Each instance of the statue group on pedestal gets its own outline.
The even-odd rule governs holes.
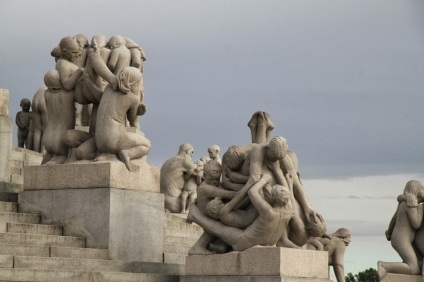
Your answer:
[[[137,170],[137,166],[130,162],[134,159],[139,159],[148,154],[151,146],[150,142],[139,129],[139,117],[145,113],[144,94],[142,73],[145,55],[141,47],[129,38],[121,36],[112,36],[109,40],[103,35],[97,35],[93,37],[90,45],[85,35],[79,34],[72,37],[65,37],[60,40],[59,46],[55,47],[51,53],[56,61],[55,69],[47,72],[44,77],[44,84],[33,97],[33,111],[30,117],[33,128],[33,143],[27,148],[39,151],[45,150],[44,164],[60,164],[80,160],[92,160],[96,161],[113,160],[121,160],[131,172]],[[19,146],[27,139],[24,128],[28,123],[21,111],[17,117]],[[85,124],[89,125],[88,132],[77,127]],[[87,109],[85,113],[90,113],[89,117],[83,115],[84,105]],[[23,101],[26,106],[28,101]]]

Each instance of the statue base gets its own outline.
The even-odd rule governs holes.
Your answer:
[[[159,193],[159,182],[154,181],[156,176],[152,172],[149,165],[145,163],[146,170],[142,169],[137,173],[128,172],[123,163],[118,162],[104,163],[80,163],[59,165],[37,166],[26,167],[24,178],[24,191],[19,194],[19,212],[39,213],[43,224],[57,224],[63,226],[63,235],[86,237],[86,247],[108,249],[111,259],[132,261],[153,262],[163,262],[164,223],[165,219],[164,204],[164,195]]]
[[[417,275],[396,274],[392,273],[388,273],[379,281],[384,282],[403,282],[407,281],[408,282],[421,282],[422,280],[421,276]]]
[[[186,265],[185,276],[181,280],[185,282],[197,281],[214,282],[231,280],[232,281],[303,281],[318,282],[329,281],[328,262],[328,252],[274,247],[255,247],[242,252],[233,252],[225,254],[201,255],[192,255],[186,257]]]

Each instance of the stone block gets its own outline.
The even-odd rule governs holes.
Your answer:
[[[7,116],[0,115],[0,173],[0,181],[7,182],[9,181],[10,173],[10,167],[9,160],[12,148],[13,132],[13,119]]]
[[[225,254],[205,255],[194,255],[186,257],[186,275],[205,276],[211,275],[218,276],[278,276],[302,278],[314,278],[329,279],[328,266],[328,256],[327,252],[285,248],[271,247],[254,247],[242,252],[233,252]]]
[[[91,272],[71,271],[44,270],[14,268],[8,269],[0,269],[0,277],[6,281],[44,281],[55,282],[59,281],[74,282],[92,282],[92,276]]]
[[[0,212],[0,221],[7,222],[26,223],[31,223],[36,224],[40,222],[40,217],[38,214],[24,213],[4,212]]]
[[[180,275],[178,276],[184,275],[185,271],[185,269],[184,265],[180,264],[159,263],[147,262],[142,262],[134,261],[133,264],[133,272],[138,273],[150,273],[155,274],[176,275]]]
[[[176,264],[185,264],[185,257],[188,255],[184,254],[166,253],[164,253],[164,261],[165,263]]]
[[[419,275],[412,275],[398,274],[388,273],[379,281],[384,282],[421,282],[422,280],[421,276]]]
[[[62,235],[62,226],[56,225],[48,225],[36,224],[14,223],[7,223],[7,232],[12,233],[28,233],[35,234],[56,235]]]
[[[18,150],[17,150],[14,148],[15,149],[10,152],[10,160],[14,160],[24,162],[25,160],[25,152]]]
[[[165,236],[164,243],[167,244],[172,244],[183,245],[192,246],[197,242],[197,238],[184,237],[176,236]]]
[[[0,89],[0,116],[8,116],[9,114],[9,90],[5,89]]]
[[[10,182],[12,184],[16,184],[23,185],[23,177],[22,175],[12,174],[11,173]]]
[[[103,162],[75,163],[58,165],[38,166],[31,166],[25,167],[24,174],[24,190],[39,190],[62,189],[111,188],[160,193],[159,182],[159,170],[143,161],[137,163],[140,167],[140,172],[132,172],[128,171],[124,164],[118,160],[113,162]]]
[[[11,174],[14,175],[12,174],[17,175],[22,175],[22,168],[20,167],[15,167],[11,166]]]
[[[49,246],[58,246],[81,247],[85,247],[85,238],[80,237],[66,236],[47,235],[41,234],[17,233],[0,233],[0,241],[4,244],[19,244],[26,245]]]
[[[178,276],[168,275],[153,274],[139,273],[134,273],[102,272],[92,272],[93,282],[115,282],[119,281],[134,282],[178,282],[180,281]]]
[[[0,268],[13,268],[14,266],[14,259],[12,255],[0,255]]]
[[[17,203],[11,202],[0,202],[0,212],[17,212]]]
[[[97,259],[108,260],[109,258],[109,251],[106,249],[81,248],[65,247],[53,246],[51,247],[50,248],[50,256],[53,257],[74,258],[91,259]]]
[[[169,244],[164,244],[164,253],[182,254],[187,255],[189,250],[192,247],[190,246],[181,245]]]
[[[316,278],[299,278],[295,277],[273,276],[184,276],[179,280],[182,282],[225,282],[229,281],[234,282],[329,282],[332,281],[328,279]]]
[[[24,191],[20,193],[18,209],[21,212],[37,212],[41,214],[43,223],[63,225],[63,235],[86,237],[88,248],[109,249],[110,259],[134,261],[163,262],[164,206],[164,194],[128,190],[105,188],[97,188],[95,189],[72,189]]]
[[[182,237],[193,238],[197,240],[203,233],[203,230],[199,231],[196,230],[196,231],[185,228],[172,228],[169,227],[165,228],[165,236],[177,236]]]

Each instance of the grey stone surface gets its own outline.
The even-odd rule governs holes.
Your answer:
[[[24,181],[24,190],[70,189],[103,188],[107,187],[114,188],[143,191],[148,192],[159,192],[159,170],[147,164],[143,159],[136,163],[140,166],[140,172],[129,172],[123,163],[119,162],[101,162],[77,163],[57,165],[39,166],[30,166],[25,168]]]
[[[234,282],[330,282],[330,279],[310,278],[300,278],[292,277],[270,276],[184,276],[179,280],[182,282],[225,282],[229,281]]]
[[[33,223],[35,224],[40,222],[40,217],[38,214],[26,213],[3,212],[2,212],[0,212],[0,221],[14,222],[19,223]]]
[[[379,281],[384,282],[421,282],[422,280],[421,276],[419,275],[412,275],[398,274],[388,273]]]
[[[92,272],[92,282],[115,282],[119,281],[136,282],[179,282],[180,280],[178,276],[164,275],[157,274],[135,273],[128,273],[106,272]]]
[[[0,153],[1,151],[0,158],[0,182],[10,182],[10,166],[8,161],[9,159],[10,153],[12,149],[13,131],[13,119],[7,116],[0,115]]]
[[[5,89],[0,89],[0,116],[8,116],[9,114],[9,90]]]
[[[242,252],[233,252],[225,254],[203,255],[191,255],[186,257],[186,275],[207,276],[207,275],[222,276],[279,276],[328,279],[328,256],[326,252],[274,247],[254,247]]]
[[[106,249],[81,248],[68,247],[51,246],[50,249],[50,256],[53,257],[75,258],[90,259],[100,259],[105,260],[109,259],[109,251]]]
[[[97,189],[71,189],[27,191],[22,192],[19,197],[19,211],[39,212],[42,216],[42,223],[57,224],[64,226],[64,235],[81,236],[85,237],[87,241],[87,247],[109,249],[111,259],[163,262],[163,232],[164,218],[163,195],[158,193],[141,192],[137,191],[105,188]]]
[[[85,247],[85,238],[80,237],[68,236],[44,235],[45,234],[13,233],[0,233],[0,242],[7,244],[37,245],[40,246],[58,246],[81,247]]]
[[[26,245],[16,244],[0,244],[0,255],[4,255],[25,256],[33,256],[44,257],[48,257],[50,252],[49,250],[49,246]]]
[[[180,264],[159,263],[147,262],[139,262],[135,261],[134,263],[133,261],[133,272],[138,273],[151,273],[156,274],[177,275],[184,275],[185,271],[185,269],[184,265]]]
[[[2,269],[0,267],[0,277],[6,281],[46,281],[55,282],[59,281],[76,282],[92,282],[92,272],[68,271],[45,270],[23,269],[16,268]]]
[[[0,255],[0,268],[10,268],[14,267],[14,257],[11,255]]]
[[[36,224],[14,223],[7,223],[7,232],[12,233],[30,233],[35,234],[56,235],[62,235],[62,227],[57,225],[48,225]]]

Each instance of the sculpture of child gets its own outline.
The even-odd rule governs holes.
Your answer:
[[[31,142],[32,138],[30,130],[30,128],[32,121],[32,114],[30,111],[31,103],[29,99],[25,98],[21,100],[20,105],[22,109],[22,110],[17,113],[15,121],[18,128],[18,134],[17,132],[18,141],[18,147],[24,148],[31,149],[30,147],[32,147]]]
[[[196,168],[194,170],[194,174],[190,176],[190,177],[185,183],[181,196],[181,205],[182,209],[181,213],[187,213],[189,205],[192,203],[196,200],[197,196],[197,191],[198,185],[202,184],[203,178],[203,174],[204,164],[202,161],[198,161],[194,164],[196,164]],[[188,198],[188,203],[187,201]]]

